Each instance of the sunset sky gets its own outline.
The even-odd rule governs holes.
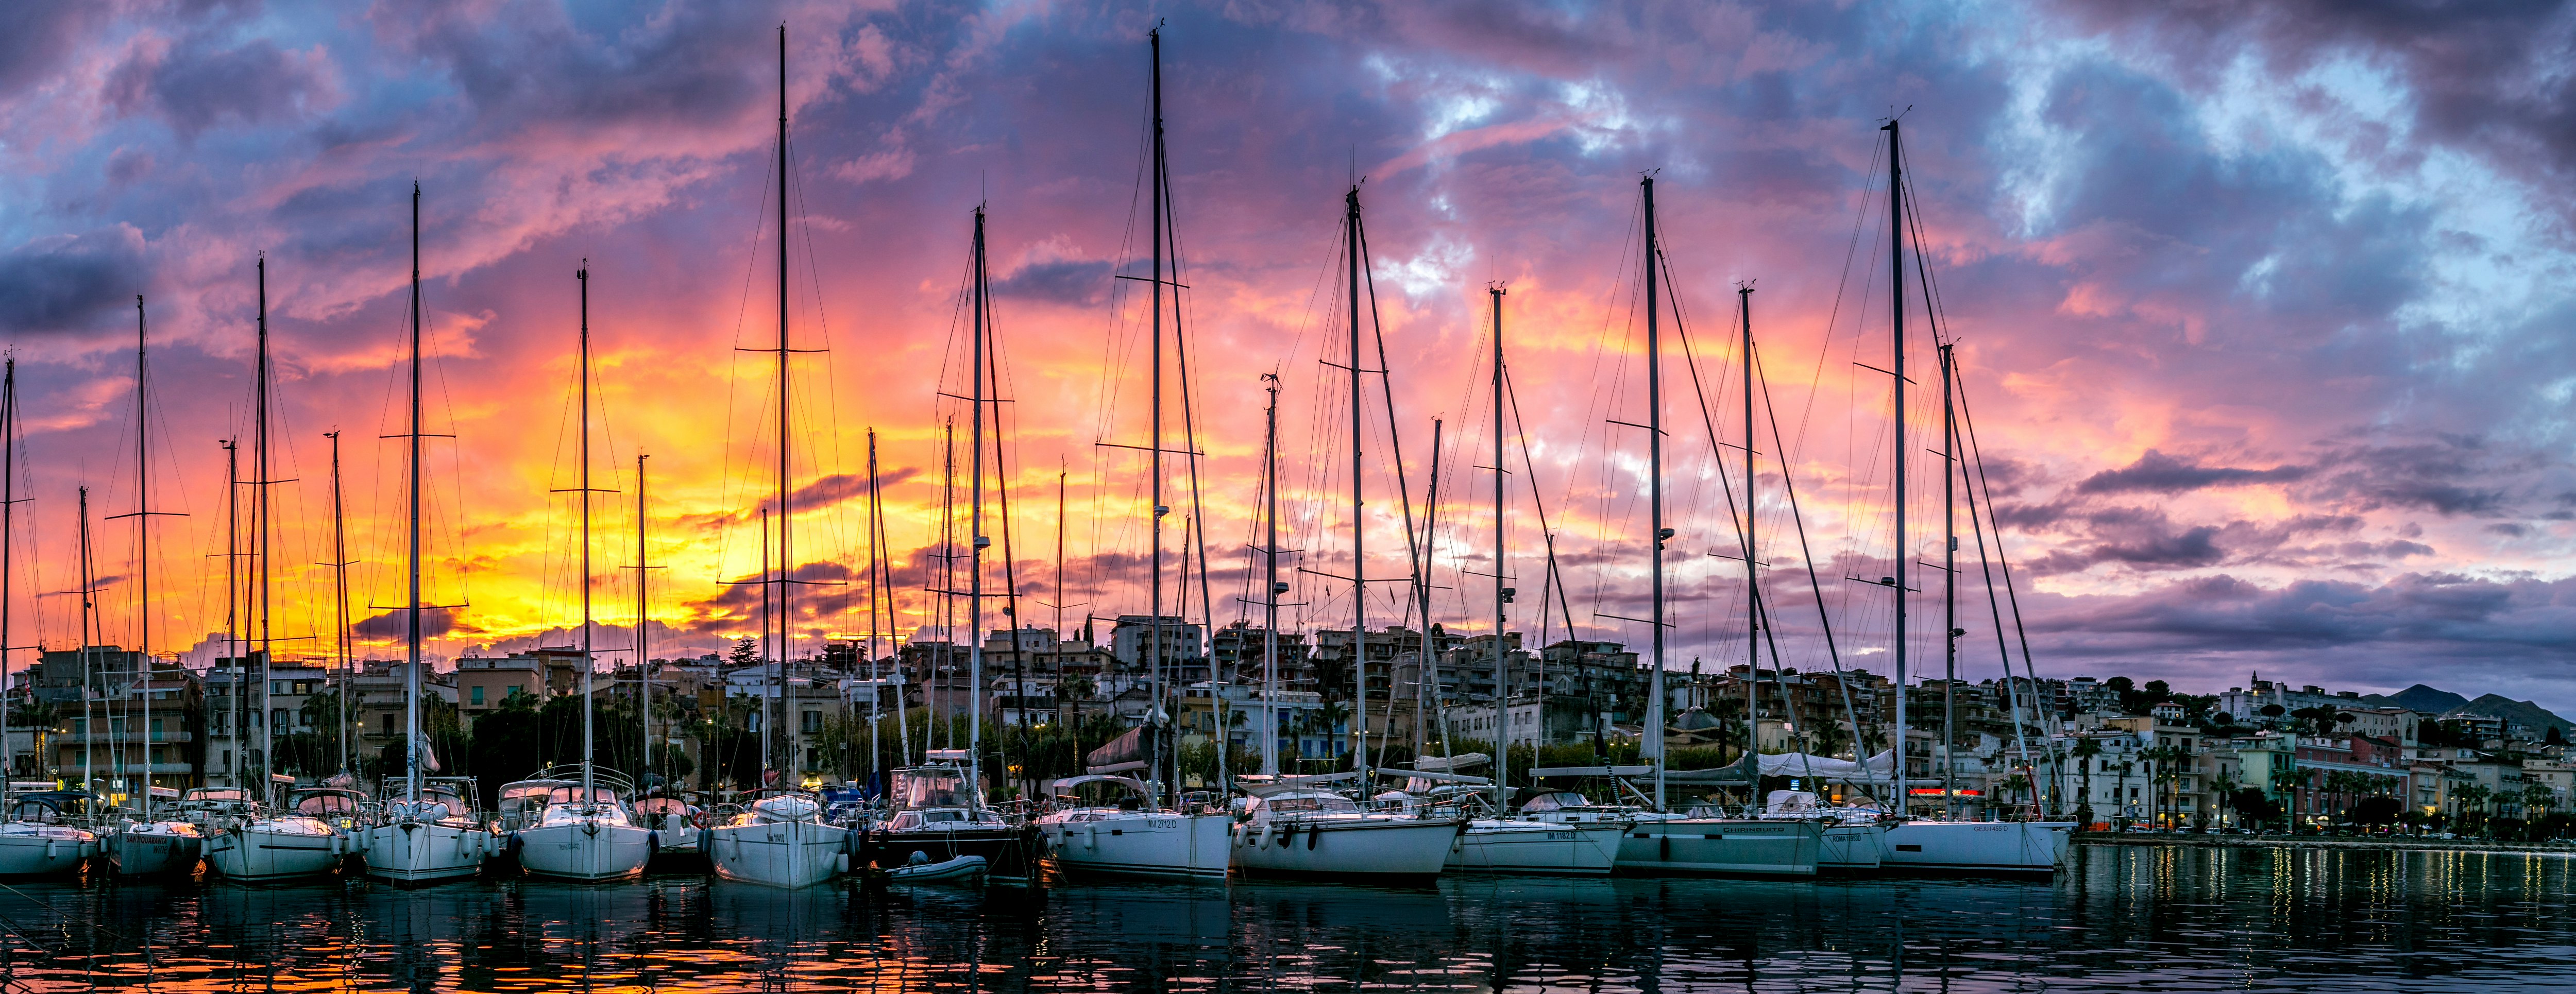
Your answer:
[[[1884,120],[1900,112],[1922,243],[1975,424],[2039,673],[2160,678],[2203,692],[2264,677],[2369,691],[2422,683],[2576,709],[2572,437],[2576,14],[2539,5],[2466,13],[2325,3],[1501,4],[260,2],[118,2],[0,7],[0,331],[15,350],[25,437],[11,644],[77,641],[77,487],[98,519],[135,510],[134,296],[150,308],[154,511],[151,588],[154,649],[204,659],[223,642],[226,439],[250,432],[256,260],[266,253],[275,362],[273,629],[282,656],[333,651],[330,440],[341,430],[352,604],[364,656],[400,652],[403,422],[410,188],[421,185],[428,373],[428,577],[439,655],[564,643],[579,617],[573,342],[585,259],[596,364],[594,594],[603,648],[632,644],[636,455],[647,453],[654,655],[710,651],[759,626],[761,519],[777,434],[776,344],[776,28],[787,24],[793,343],[794,447],[799,643],[865,632],[867,439],[877,433],[901,633],[935,625],[944,424],[968,433],[965,282],[975,206],[987,210],[1012,558],[1025,622],[1145,611],[1142,454],[1146,399],[1145,263],[1146,31],[1163,23],[1166,131],[1182,267],[1181,333],[1200,492],[1170,466],[1166,603],[1180,595],[1181,526],[1204,530],[1210,577],[1185,585],[1190,616],[1242,617],[1258,524],[1265,372],[1279,375],[1282,511],[1297,626],[1347,623],[1349,447],[1339,220],[1359,177],[1388,382],[1369,377],[1369,578],[1408,569],[1382,392],[1390,388],[1417,516],[1443,419],[1433,620],[1467,632],[1491,628],[1490,285],[1501,283],[1517,418],[1507,435],[1514,627],[1539,625],[1543,501],[1577,632],[1643,645],[1646,579],[1645,439],[1645,366],[1638,178],[1649,171],[1698,384],[1663,313],[1675,668],[1743,661],[1745,596],[1720,469],[1740,486],[1742,411],[1735,287],[1747,280],[1772,411],[1756,421],[1764,584],[1790,666],[1829,667],[1796,528],[1802,521],[1844,664],[1887,672],[1890,614],[1882,587],[1892,553],[1888,377],[1889,340]],[[1919,300],[1909,320],[1909,559],[1939,561],[1939,376]],[[139,639],[135,518],[93,522],[106,641]],[[1997,632],[1962,505],[1961,673],[1994,677]],[[1915,659],[1938,662],[1939,572],[1915,568]],[[1055,588],[1058,474],[1065,480],[1065,590]],[[1377,584],[1369,616],[1403,621],[1397,584]],[[1165,445],[1185,445],[1176,366]],[[1006,584],[997,522],[987,588]]]

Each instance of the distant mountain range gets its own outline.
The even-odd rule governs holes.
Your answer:
[[[2556,727],[2563,733],[2576,732],[2576,724],[2530,701],[2515,701],[2501,695],[2490,693],[2472,700],[2461,695],[2419,683],[2391,695],[2367,695],[2362,699],[2374,705],[2402,707],[2416,712],[2438,716],[2459,713],[2498,719],[2536,729]]]

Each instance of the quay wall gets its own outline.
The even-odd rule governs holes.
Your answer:
[[[2463,839],[2451,840],[2406,838],[2378,839],[2322,836],[2263,836],[2096,832],[2082,832],[2070,837],[2076,845],[2140,846],[2181,846],[2211,848],[2317,849],[2524,853],[2576,856],[2576,844],[2564,843],[2534,844]]]

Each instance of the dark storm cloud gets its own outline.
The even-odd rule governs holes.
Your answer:
[[[796,488],[789,494],[789,504],[801,514],[826,508],[848,500],[865,496],[871,491],[867,476],[857,473],[828,474]],[[737,512],[683,516],[682,521],[687,526],[710,529],[730,527],[756,520],[762,512],[776,509],[777,503],[774,497]],[[893,486],[908,482],[921,474],[916,467],[900,467],[888,472],[879,472],[879,486]]]
[[[2304,477],[2308,471],[2307,467],[2285,466],[2263,469],[2205,466],[2149,449],[2128,466],[2097,473],[2077,484],[2076,491],[2090,494],[2136,492],[2175,493],[2209,487],[2295,480]]]
[[[318,53],[293,53],[264,38],[226,47],[217,32],[192,32],[167,45],[143,47],[110,74],[106,84],[106,98],[124,113],[157,113],[184,137],[227,123],[256,124],[297,114],[301,108],[330,96],[329,63]]]
[[[0,256],[0,330],[9,333],[79,332],[114,323],[122,316],[130,316],[135,295],[147,290],[150,277],[140,234],[130,227],[117,226],[70,237],[47,238],[27,244]]]
[[[992,291],[996,296],[1026,298],[1067,305],[1088,305],[1103,299],[1111,274],[1112,264],[1102,260],[1054,260],[1027,264],[992,285]]]
[[[101,2],[29,2],[0,4],[0,99],[12,95],[20,88],[42,80],[64,60],[77,52],[77,39],[113,13],[111,5]]]
[[[2576,637],[2576,580],[2495,580],[2436,573],[2409,573],[2379,585],[2329,580],[2302,581],[2271,589],[2224,574],[2184,580],[2139,595],[2124,597],[2038,597],[2033,631],[2058,636],[2076,635],[2105,651],[2240,651],[2369,647],[2379,653],[2429,652],[2451,657],[2480,653],[2531,660],[2562,658],[2561,650]],[[2141,640],[2123,646],[2116,636],[2134,636]]]
[[[361,619],[352,625],[351,632],[357,638],[370,641],[402,641],[408,638],[408,613],[404,610],[389,610],[383,613]],[[422,636],[424,640],[443,638],[453,634],[468,634],[471,629],[461,624],[461,610],[449,608],[425,608],[422,612]]]

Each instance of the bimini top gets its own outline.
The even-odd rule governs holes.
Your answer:
[[[1119,785],[1141,794],[1147,793],[1147,786],[1139,780],[1121,776],[1092,774],[1064,778],[1054,782],[1050,792],[1059,797],[1074,797],[1073,790],[1087,784],[1104,783]]]

